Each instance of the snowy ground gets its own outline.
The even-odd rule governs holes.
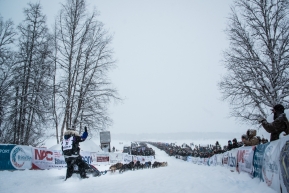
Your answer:
[[[91,177],[88,179],[80,179],[76,173],[66,181],[63,180],[66,172],[65,169],[59,170],[55,169],[42,171],[38,170],[34,170],[16,171],[12,172],[8,171],[0,171],[0,193],[19,193],[23,192],[32,193],[63,193],[67,192],[72,193],[94,193],[98,192],[109,193],[123,192],[128,193],[180,193],[194,192],[199,193],[230,193],[234,192],[243,193],[250,193],[254,192],[271,193],[276,192],[268,187],[265,183],[261,182],[257,179],[252,179],[245,173],[239,174],[221,166],[209,166],[197,165],[180,160],[173,157],[169,157],[164,151],[154,148],[156,152],[156,157],[157,161],[168,161],[168,167],[152,169],[148,169],[133,171],[128,171],[122,174],[117,173],[113,174],[109,173],[100,177]],[[101,171],[108,169],[109,166],[97,167]]]

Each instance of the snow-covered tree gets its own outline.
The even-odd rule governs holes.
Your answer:
[[[24,9],[24,19],[18,27],[19,38],[17,48],[19,49],[17,53],[17,61],[13,67],[13,78],[14,82],[12,86],[13,91],[13,95],[10,96],[11,102],[9,109],[9,118],[8,122],[12,132],[10,136],[13,138],[12,143],[16,144],[33,145],[35,146],[41,144],[40,138],[44,135],[47,124],[51,115],[51,110],[52,80],[53,64],[50,56],[53,48],[50,43],[52,36],[48,33],[48,29],[46,25],[46,18],[39,3],[29,3],[27,8]]]
[[[12,47],[15,40],[16,31],[15,31],[13,23],[11,20],[4,21],[4,20],[0,15],[0,142],[4,142],[6,135],[9,135],[11,131],[7,128],[6,123],[7,116],[9,104],[11,100],[10,95],[11,97],[11,85],[13,84],[12,69],[13,65],[15,61],[14,52],[12,51]]]
[[[116,99],[117,91],[113,88],[111,88],[111,84],[106,76],[109,69],[114,66],[114,61],[112,57],[112,52],[110,48],[111,38],[101,22],[96,19],[98,15],[96,11],[89,13],[84,0],[67,0],[66,4],[63,4],[60,13],[57,18],[56,27],[57,54],[56,59],[59,71],[58,70],[59,80],[58,101],[63,108],[59,115],[61,116],[61,138],[65,128],[74,125],[81,131],[85,124],[90,129],[96,131],[107,128],[105,127],[112,122],[107,114],[107,108],[111,99]]]
[[[270,114],[270,109],[279,102],[288,108],[289,104],[289,75],[289,27],[288,18],[289,4],[288,0],[235,0],[232,7],[227,30],[226,31],[228,35],[230,43],[229,49],[224,52],[224,62],[227,73],[219,83],[219,87],[223,95],[223,99],[230,102],[232,116],[240,119],[245,122],[256,123],[256,118],[259,113],[266,118]]]

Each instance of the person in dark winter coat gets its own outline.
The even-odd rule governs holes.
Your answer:
[[[85,141],[88,135],[87,129],[85,126],[85,130],[81,137],[79,134],[75,129],[74,127],[71,128],[69,128],[65,131],[64,136],[62,143],[62,149],[65,160],[67,164],[67,166],[66,179],[72,176],[74,169],[74,165],[75,163],[78,167],[78,168],[81,178],[89,178],[86,176],[85,167],[86,164],[80,155],[80,152],[79,143]]]
[[[259,123],[261,123],[264,129],[269,133],[271,133],[270,140],[271,141],[277,140],[279,139],[279,135],[284,131],[287,136],[289,133],[289,123],[285,113],[284,112],[285,109],[283,105],[279,104],[278,104],[273,107],[272,111],[274,114],[274,120],[272,123],[268,123],[266,119],[260,116],[258,119]]]
[[[238,148],[239,147],[238,144],[237,139],[235,138],[231,141],[233,141],[232,148]]]
[[[228,146],[227,147],[228,151],[232,149],[233,147],[231,140],[228,141]]]

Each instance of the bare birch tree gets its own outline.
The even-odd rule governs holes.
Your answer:
[[[0,15],[0,143],[4,143],[7,139],[8,142],[12,133],[11,128],[7,128],[7,124],[6,122],[9,105],[11,98],[10,99],[11,93],[11,85],[13,84],[12,69],[13,65],[15,61],[14,55],[15,55],[11,48],[15,40],[16,31],[15,31],[13,23],[11,20],[4,21],[2,17]]]
[[[10,109],[10,120],[11,128],[13,128],[13,143],[27,145],[38,145],[43,142],[39,139],[44,136],[47,121],[48,121],[51,114],[51,102],[50,104],[52,94],[51,90],[53,66],[52,60],[49,57],[52,51],[51,40],[52,36],[48,34],[48,29],[46,26],[46,19],[42,12],[41,7],[39,3],[33,4],[29,3],[27,8],[24,9],[25,18],[22,23],[18,26],[19,38],[17,58],[18,62],[13,68],[13,75],[14,81],[13,88],[14,94],[11,98],[13,102]]]
[[[223,99],[229,101],[231,106],[231,115],[245,122],[256,123],[256,115],[260,114],[266,118],[270,113],[269,109],[275,105],[281,103],[288,108],[289,82],[288,71],[289,73],[289,53],[288,49],[289,37],[288,8],[288,0],[235,0],[231,12],[227,32],[230,42],[230,46],[228,50],[224,52],[224,62],[227,73],[218,84],[223,95]]]
[[[112,122],[107,114],[107,107],[111,99],[118,99],[116,90],[112,87],[106,75],[109,69],[114,65],[114,61],[112,57],[112,52],[109,47],[111,42],[111,36],[109,36],[102,23],[97,20],[97,12],[95,11],[89,14],[85,4],[85,0],[67,0],[66,4],[63,4],[57,22],[57,33],[58,49],[57,62],[60,68],[60,74],[62,75],[60,79],[60,95],[63,100],[63,104],[61,132],[61,138],[65,128],[74,125],[81,131],[84,123],[87,126],[93,131],[97,131],[104,128]]]

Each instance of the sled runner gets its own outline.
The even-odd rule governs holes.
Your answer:
[[[100,171],[94,166],[84,161],[85,163],[85,168],[86,174],[92,174],[93,177],[98,177],[102,175],[104,175],[108,172],[106,170],[104,171]],[[75,163],[74,168],[74,173],[79,173],[78,167]]]

